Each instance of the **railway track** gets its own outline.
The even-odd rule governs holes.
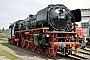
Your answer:
[[[62,59],[65,58],[66,60],[68,59],[68,60],[89,60],[89,56],[90,56],[90,54],[87,51],[85,52],[85,50],[82,51],[82,49],[80,49],[78,53],[74,53],[75,51],[74,50],[72,55],[64,55],[64,54],[62,54],[59,52],[58,52],[56,57],[51,57],[50,59],[59,60],[59,57],[63,57]],[[40,54],[42,55],[45,56],[45,54]],[[25,50],[27,49],[24,48]],[[87,53],[86,52],[87,52]],[[48,57],[47,58],[48,58]]]
[[[21,46],[12,45],[12,46],[16,46],[16,48],[18,48],[22,50],[23,49],[24,51],[32,52],[33,54],[35,54],[36,56],[45,58],[46,59],[60,60],[60,59],[64,59],[65,60],[66,59],[66,60],[89,60],[90,52],[89,52],[89,49],[86,49],[86,50],[85,49],[79,49],[79,52],[78,53],[75,53],[75,51],[73,50],[73,54],[72,55],[65,55],[60,53],[60,52],[58,52],[56,57],[51,57],[51,58],[48,58],[47,55],[45,53],[39,54],[37,53],[37,51],[34,52],[31,51],[31,49],[28,49],[28,50],[26,48],[22,48]],[[11,45],[11,44],[10,44]]]
[[[90,53],[90,49],[86,47],[87,48],[85,48],[82,50],[89,51]]]
[[[85,48],[83,49],[79,49],[79,53],[80,53],[90,56],[90,49],[89,48]]]
[[[85,48],[86,50],[83,49],[79,49],[79,52],[78,53],[75,53],[75,51],[74,50],[72,55],[64,55],[64,54],[62,54],[59,52],[58,52],[56,57],[53,57],[51,59],[58,60],[59,59],[59,57],[64,57],[66,60],[89,60],[89,57],[90,57],[90,52],[87,52],[90,51],[90,50]],[[46,56],[44,55],[44,56]],[[87,50],[88,50],[88,51]]]
[[[90,60],[90,49],[89,48],[85,48],[83,49],[79,49],[78,53],[72,54],[73,55],[78,57],[82,59],[80,60]],[[75,51],[74,49],[73,51]]]
[[[48,58],[46,54],[45,53],[39,54],[36,52],[38,51],[32,52],[32,50],[30,49],[27,50],[26,48],[22,48],[21,46],[17,46],[15,45],[9,44],[10,45],[13,47],[15,47],[17,49],[22,50],[28,53],[30,52],[31,53],[39,57],[39,58],[43,57],[45,59],[49,59],[53,60],[51,59],[56,60],[89,60],[90,58],[90,49],[89,48],[79,49],[79,52],[77,53],[75,53],[75,50],[73,50],[72,55],[66,55],[62,54],[59,52],[58,52],[56,57],[54,57]],[[5,41],[3,42],[6,42],[8,44],[7,42]]]
[[[84,55],[85,54],[79,54],[81,53],[76,54],[78,53],[74,54],[74,53],[71,55],[65,55],[58,53],[57,55],[61,54],[59,55],[62,56],[60,55],[64,56],[66,59],[66,57],[71,59],[72,60],[88,60],[89,57]],[[73,52],[74,52],[74,51],[73,50]]]

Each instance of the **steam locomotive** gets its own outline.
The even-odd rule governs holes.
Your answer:
[[[8,32],[7,35],[9,39],[8,42],[12,44],[15,44],[19,46],[26,47],[27,49],[31,49],[32,51],[36,51],[37,49],[38,53],[46,52],[46,53],[49,57],[53,56],[57,56],[56,55],[57,52],[61,52],[63,54],[72,54],[73,47],[75,48],[75,52],[78,52],[78,48],[81,46],[82,47],[84,47],[81,42],[80,44],[78,40],[78,34],[74,31],[76,31],[75,24],[75,22],[77,22],[81,21],[81,13],[80,9],[73,10],[69,10],[67,7],[62,4],[55,4],[57,5],[52,4],[51,5],[47,5],[49,6],[37,12],[37,14],[35,15],[30,14],[27,18],[23,20],[19,20],[10,25],[8,30],[6,31]],[[73,23],[74,27],[72,29],[72,25]]]

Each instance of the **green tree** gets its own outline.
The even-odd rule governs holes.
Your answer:
[[[2,30],[2,34],[4,31],[4,27]]]
[[[0,28],[0,33],[2,33],[2,30]]]
[[[5,29],[3,28],[1,29],[0,30],[0,36],[2,37],[6,37],[5,32],[4,34]]]

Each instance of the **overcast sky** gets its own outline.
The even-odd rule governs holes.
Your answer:
[[[14,23],[12,22],[22,19],[26,19],[24,18],[28,17],[29,14],[36,14],[36,12],[46,7],[50,4],[62,4],[66,6],[67,8],[71,9],[75,9],[79,8],[82,9],[86,8],[90,8],[90,0],[0,0],[0,29],[2,29],[4,27],[6,30],[10,24],[10,23]]]

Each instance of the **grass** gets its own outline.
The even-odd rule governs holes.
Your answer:
[[[5,38],[0,38],[0,40],[8,40],[8,38],[4,37]]]
[[[1,44],[2,42],[3,44],[3,40],[0,40],[0,46]]]
[[[22,51],[23,52],[25,51],[15,46],[5,42],[7,40],[0,40],[0,45],[6,46],[12,49],[13,51],[13,49]]]
[[[11,54],[8,52],[4,50],[0,49],[0,56],[5,56],[5,57],[10,59],[13,60],[21,60],[16,56],[15,56],[12,54]]]
[[[5,56],[5,57],[10,59],[13,60],[22,60],[20,58],[4,50],[0,49],[0,56]],[[12,49],[14,48],[15,49],[14,47],[7,43],[3,42],[3,40],[0,40],[0,45],[6,46]]]
[[[0,41],[0,45],[6,46],[13,49],[17,49],[16,48],[7,43]]]
[[[4,42],[0,42],[1,45],[6,46],[12,49],[13,51],[13,49],[18,50],[23,52],[25,51],[17,47],[10,44]]]

